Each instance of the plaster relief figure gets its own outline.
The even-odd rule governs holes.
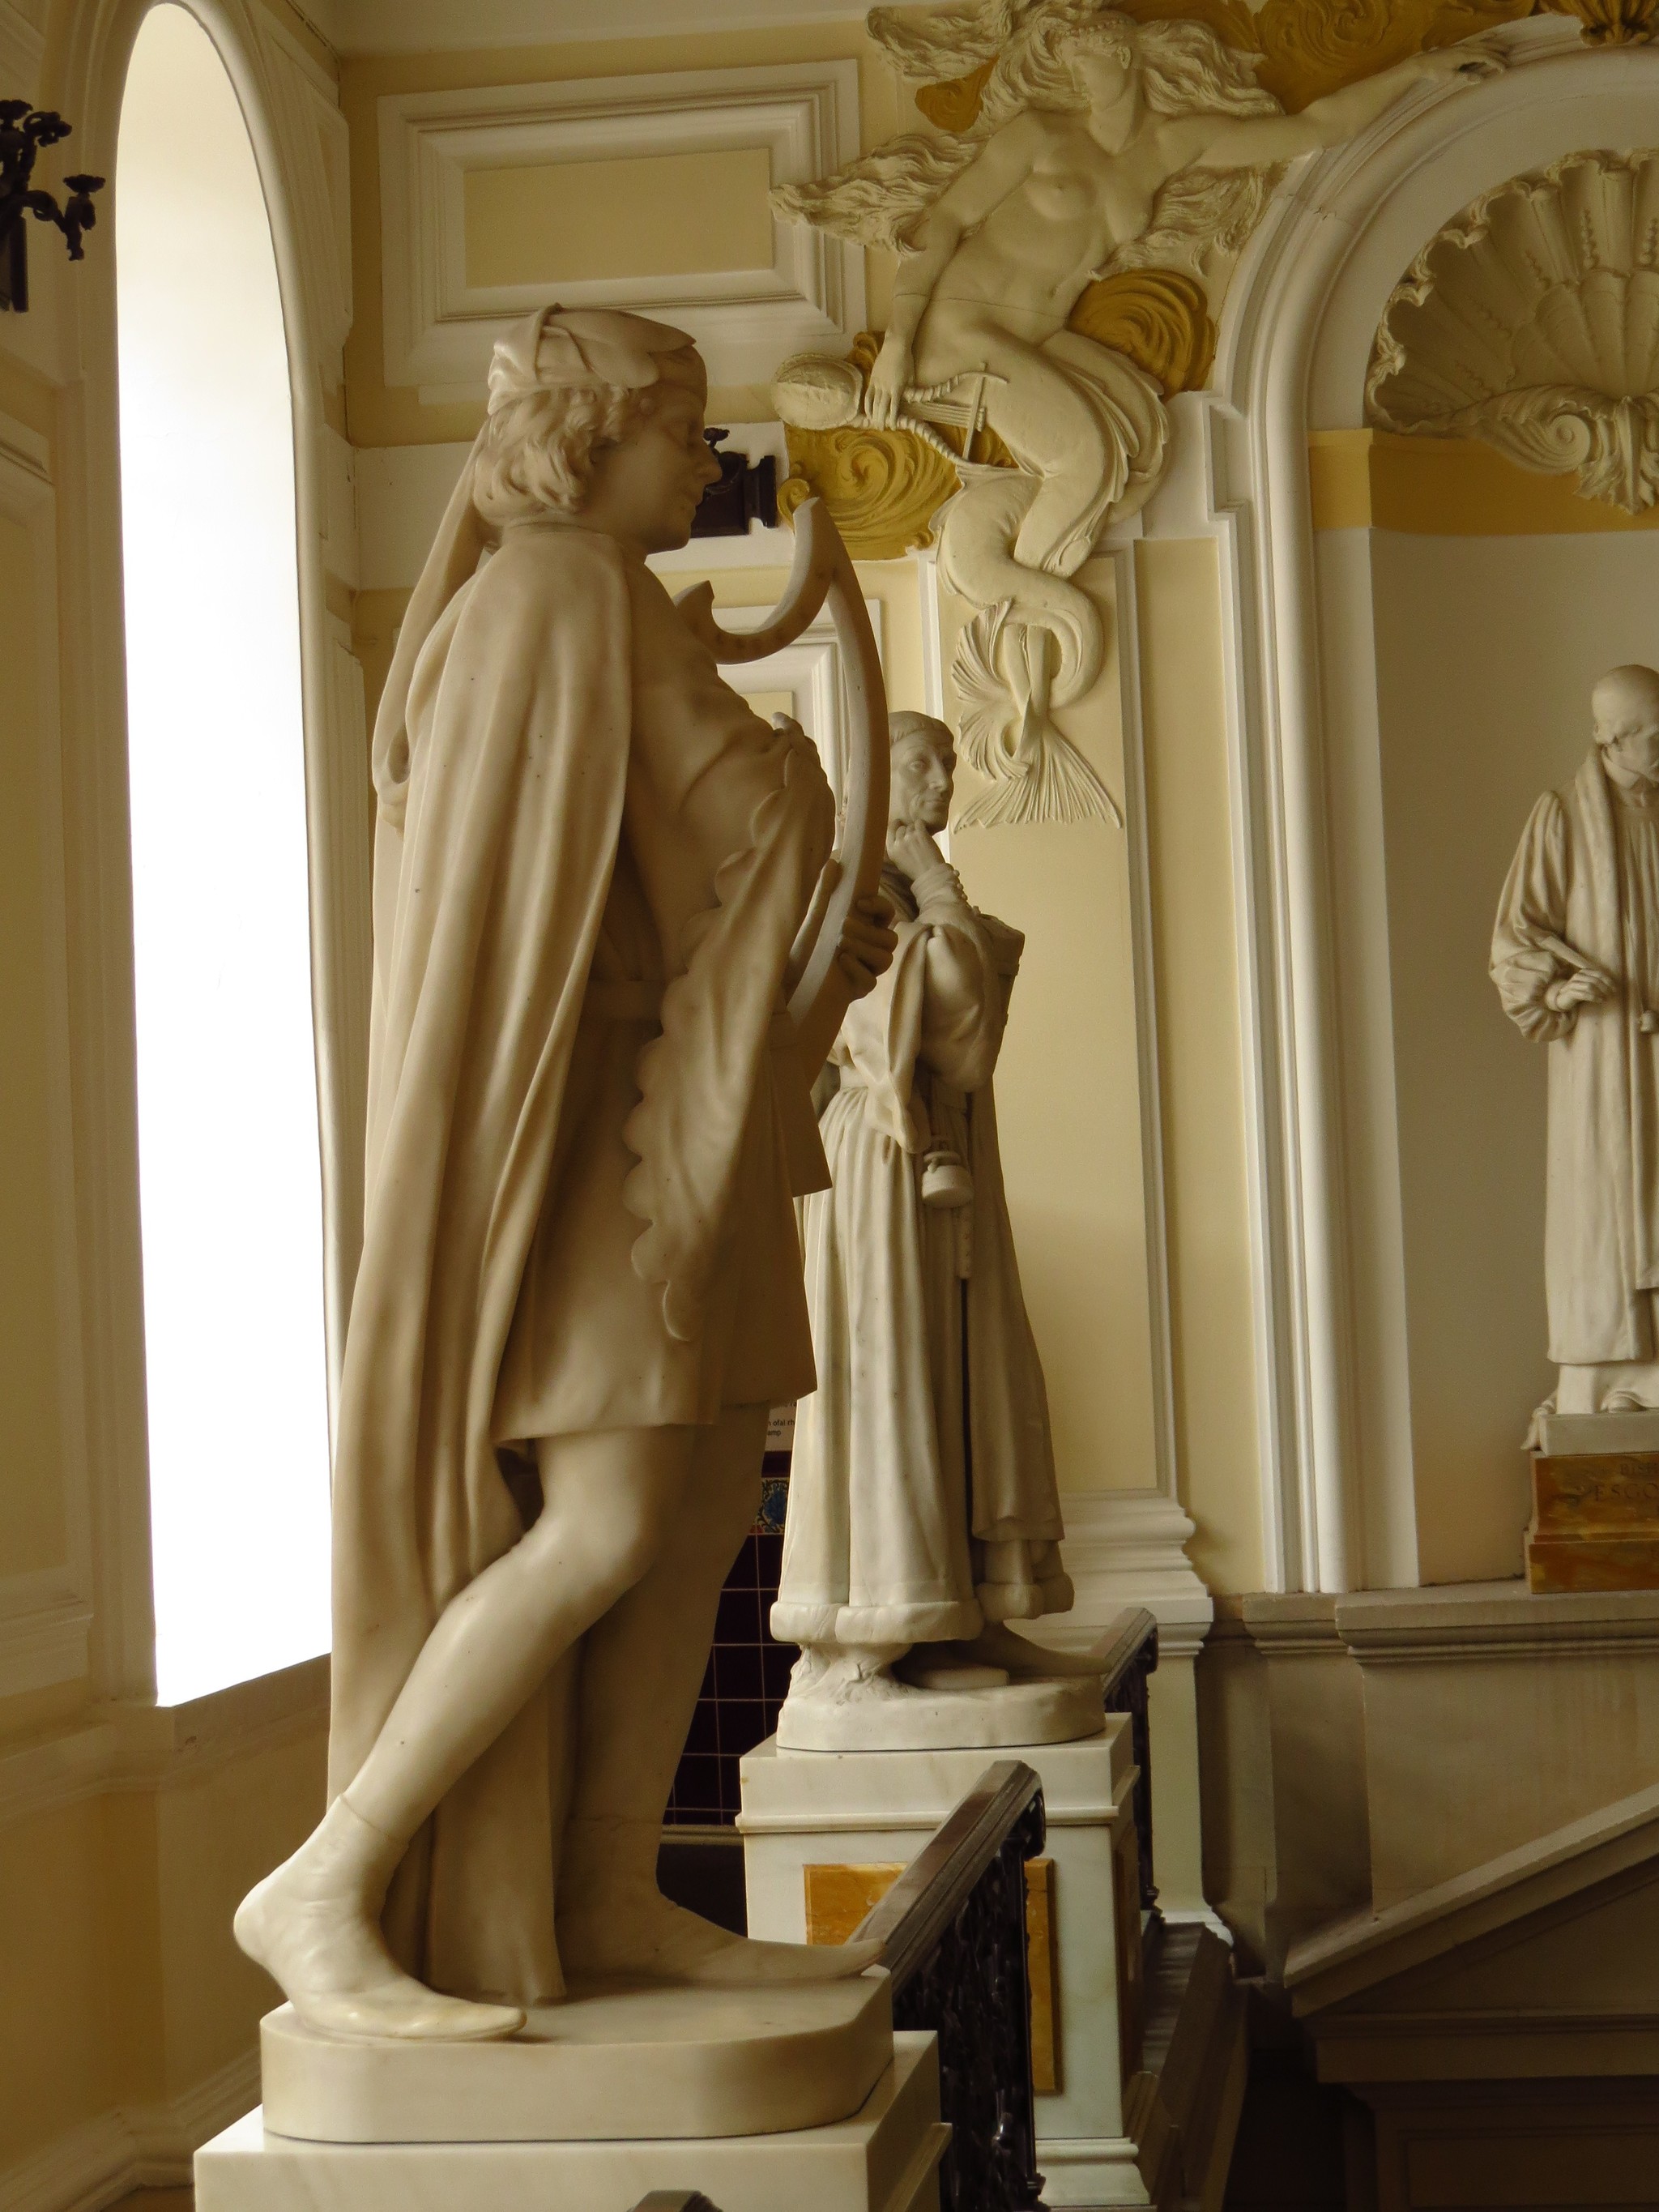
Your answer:
[[[1524,1036],[1549,1046],[1548,1141],[1545,1255],[1550,1358],[1559,1366],[1556,1395],[1541,1411],[1582,1414],[1659,1407],[1659,672],[1632,665],[1602,676],[1592,692],[1595,746],[1570,785],[1537,801],[1504,888],[1492,944],[1492,970],[1504,1010]]]
[[[1101,618],[1092,599],[1071,581],[1109,525],[1133,516],[1155,488],[1165,463],[1170,429],[1160,386],[1122,354],[1066,325],[1084,292],[1095,280],[1149,265],[1204,267],[1217,255],[1236,252],[1257,221],[1279,164],[1352,137],[1420,81],[1471,82],[1499,66],[1495,57],[1469,44],[1422,54],[1286,115],[1255,80],[1252,63],[1193,21],[1140,24],[1094,0],[972,0],[932,14],[872,9],[868,28],[908,80],[928,83],[986,73],[974,121],[957,135],[901,137],[823,182],[781,189],[773,198],[782,213],[902,255],[885,341],[861,392],[842,390],[848,365],[794,361],[780,371],[775,394],[785,420],[813,428],[858,418],[881,428],[915,422],[948,396],[1003,441],[1016,468],[959,466],[965,489],[945,509],[939,538],[941,576],[980,611],[964,631],[952,674],[963,705],[963,756],[993,786],[961,818],[985,823],[1073,819],[1117,812],[1103,787],[1051,717],[1094,684],[1103,657]]]
[[[721,1582],[756,1507],[767,1407],[814,1382],[793,1197],[825,1180],[808,1091],[811,1054],[786,1004],[811,940],[802,920],[826,885],[836,809],[813,747],[796,724],[768,726],[720,679],[702,608],[678,609],[645,564],[647,552],[683,544],[715,462],[703,441],[704,365],[684,333],[624,313],[545,312],[520,323],[495,351],[489,412],[407,613],[376,726],[375,963],[365,1235],[343,1365],[336,1468],[331,1806],[314,1835],[240,1907],[237,1939],[282,1984],[306,2027],[349,2036],[461,2039],[507,2036],[578,1978],[735,1981],[848,1975],[868,1962],[868,1946],[826,1952],[744,1942],[665,1901],[654,1881],[662,1814],[704,1667]],[[866,899],[829,939],[830,1028],[891,953],[883,907]]]
[[[886,896],[897,914],[897,956],[872,992],[848,1012],[830,1059],[838,1082],[820,1121],[833,1185],[804,1201],[807,1280],[819,1383],[798,1407],[775,1636],[804,1646],[778,1729],[783,1746],[983,1741],[984,1709],[922,1692],[976,1692],[1062,1672],[1061,1662],[1005,1625],[1069,1609],[1073,1593],[1059,1557],[1062,1529],[1043,1378],[1021,1290],[1000,1162],[993,1081],[1024,943],[1020,933],[971,906],[934,839],[947,820],[956,757],[951,730],[923,714],[892,715]],[[1089,1733],[1101,1723],[1097,1679],[1085,1665],[1045,1709],[1036,1692],[1016,1698],[1010,1724],[1058,1735]]]

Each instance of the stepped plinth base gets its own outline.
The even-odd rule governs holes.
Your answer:
[[[416,2144],[746,2136],[812,2128],[842,2120],[862,2106],[892,2057],[890,2001],[886,1973],[875,1968],[849,1980],[741,1987],[599,1984],[560,2005],[535,2010],[522,2033],[505,2042],[440,2043],[349,2040],[309,2030],[287,2005],[268,2015],[261,2027],[264,2125],[278,2136],[337,2144]]]
[[[699,2191],[726,2212],[939,2212],[937,2168],[949,2131],[940,2124],[937,2059],[933,2035],[908,2033],[894,2038],[891,2059],[854,2115],[829,2125],[757,2136],[667,2139],[326,2143],[298,2140],[271,2131],[257,2109],[196,2154],[196,2212],[629,2212],[651,2191]],[[636,2126],[653,2119],[648,2089],[636,2089],[632,2118]],[[445,2046],[451,2058],[467,2046]]]
[[[1528,1586],[1535,1594],[1659,1589],[1659,1413],[1628,1413],[1575,1416],[1540,1415],[1537,1424],[1537,1446],[1532,1455],[1533,1516],[1526,1535]]]
[[[991,1688],[936,1689],[901,1686],[884,1695],[842,1698],[811,1693],[788,1696],[780,1711],[776,1739],[781,1750],[836,1753],[1018,1748],[1098,1736],[1103,1725],[1101,1677],[1080,1675],[1011,1681]]]

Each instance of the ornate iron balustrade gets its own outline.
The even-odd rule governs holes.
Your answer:
[[[895,2027],[935,2031],[938,2037],[942,2116],[953,2131],[939,2171],[943,2212],[1030,2212],[1038,2205],[1042,2178],[1036,2170],[1024,1867],[1044,1845],[1044,1814],[1040,1778],[1029,1765],[1009,1759],[993,1765],[856,1929],[854,1940],[879,1938],[892,1980]]]

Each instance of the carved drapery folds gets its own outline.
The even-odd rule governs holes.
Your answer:
[[[1596,149],[1571,154],[1547,169],[1516,177],[1481,196],[1429,241],[1392,295],[1380,325],[1366,386],[1370,419],[1389,430],[1479,439],[1531,471],[1577,475],[1579,493],[1637,514],[1659,500],[1659,148],[1625,154]]]

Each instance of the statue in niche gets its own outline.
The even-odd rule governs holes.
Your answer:
[[[973,908],[935,842],[951,807],[956,749],[949,726],[926,715],[892,715],[886,896],[897,915],[897,955],[873,991],[849,1011],[830,1058],[837,1083],[820,1120],[833,1185],[805,1200],[804,1227],[818,1389],[798,1405],[775,1637],[803,1646],[778,1729],[781,1745],[805,1748],[1023,1740],[975,1732],[982,1716],[948,1693],[1095,1672],[1062,1661],[1006,1626],[1071,1607],[1044,1382],[1021,1290],[1000,1169],[993,1083],[1024,939],[1018,932]],[[1036,1693],[1016,1697],[1011,1727],[1085,1735],[1100,1725],[1097,1686],[1065,1680],[1047,1711]]]
[[[1502,891],[1490,963],[1504,1011],[1523,1035],[1550,1048],[1545,1260],[1550,1358],[1559,1366],[1557,1393],[1540,1411],[1582,1415],[1659,1407],[1659,671],[1626,665],[1603,675],[1591,694],[1595,745],[1570,785],[1537,801]]]
[[[768,726],[718,677],[714,652],[645,565],[647,552],[684,544],[701,493],[719,469],[703,439],[704,365],[684,333],[624,313],[550,311],[518,324],[495,349],[488,412],[405,618],[376,725],[375,964],[365,1235],[344,1360],[336,1467],[331,1806],[311,1838],[243,1902],[236,1938],[281,1984],[306,2026],[343,2036],[450,2039],[508,2036],[576,1978],[736,1982],[842,1977],[869,1963],[870,1945],[825,1951],[744,1942],[666,1902],[655,1886],[662,1814],[702,1674],[722,1581],[756,1508],[768,1406],[813,1386],[793,1196],[824,1180],[803,1048],[785,1005],[803,921],[828,883],[835,807],[814,748],[796,724]],[[866,897],[824,948],[843,976],[831,1024],[892,955],[884,905]]]
[[[1096,683],[1104,645],[1096,603],[1072,580],[1109,526],[1133,516],[1155,489],[1165,464],[1170,429],[1161,386],[1125,356],[1067,325],[1087,287],[1124,270],[1185,264],[1197,271],[1239,248],[1256,222],[1282,163],[1352,137],[1422,80],[1470,83],[1500,66],[1497,55],[1472,43],[1421,54],[1286,114],[1255,79],[1253,62],[1194,21],[1141,23],[1094,0],[966,0],[933,14],[873,9],[868,28],[908,81],[979,88],[974,119],[955,136],[902,136],[822,182],[780,188],[773,200],[786,216],[901,255],[889,328],[866,380],[856,364],[802,356],[780,369],[774,392],[784,421],[815,430],[854,422],[927,432],[929,418],[994,433],[1016,467],[957,465],[964,489],[945,507],[938,540],[941,577],[979,611],[963,630],[954,665],[966,759],[991,785],[960,818],[988,823],[1116,816],[1110,795],[1052,719]]]

